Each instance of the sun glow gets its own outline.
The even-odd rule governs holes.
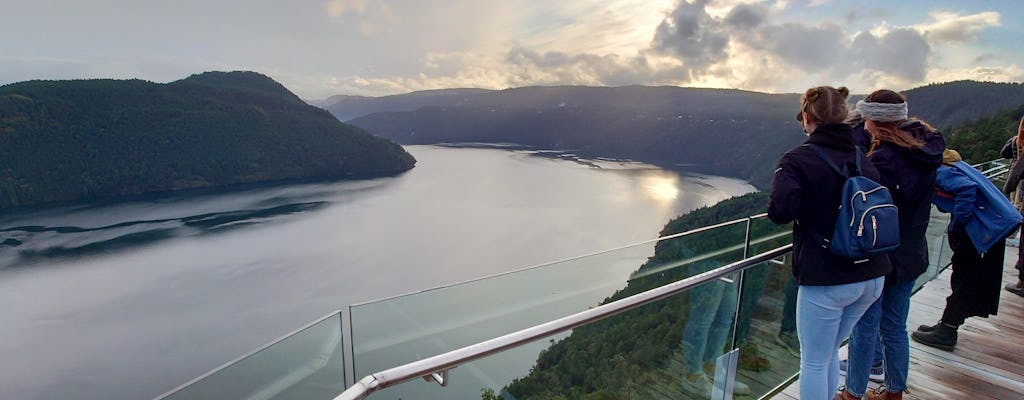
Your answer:
[[[679,181],[677,176],[647,176],[642,179],[641,186],[645,194],[650,198],[661,204],[668,204],[677,199],[679,195],[679,191],[678,187]]]

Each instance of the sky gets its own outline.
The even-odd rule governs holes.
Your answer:
[[[693,0],[237,0],[183,0],[167,1],[123,0],[0,0],[0,85],[34,79],[136,78],[163,83],[207,71],[251,70],[268,75],[305,99],[316,100],[339,94],[377,96],[431,89],[466,87],[497,89],[542,85],[624,86],[637,85],[731,88],[774,93],[796,93],[817,85],[848,86],[854,94],[884,88],[903,90],[933,83],[967,79],[1002,82],[1024,82],[1024,1]]]

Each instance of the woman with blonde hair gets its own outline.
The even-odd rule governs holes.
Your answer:
[[[879,172],[853,142],[851,127],[843,122],[848,116],[846,102],[849,91],[844,87],[837,88],[821,86],[808,89],[801,98],[800,109],[801,124],[808,137],[803,144],[785,153],[780,160],[772,182],[768,215],[773,222],[780,224],[793,223],[793,248],[792,273],[798,285],[796,307],[797,333],[800,344],[800,399],[825,400],[832,399],[839,385],[838,349],[865,311],[881,295],[884,276],[891,271],[888,255],[883,254],[860,260],[849,259],[835,254],[817,242],[816,237],[831,236],[838,213],[838,206],[846,177],[832,169],[829,163],[852,173],[860,166],[858,173],[871,179],[879,180]]]
[[[850,356],[846,380],[846,390],[840,395],[842,399],[859,398],[865,394],[867,399],[901,399],[905,390],[909,364],[909,343],[906,326],[911,294],[916,280],[928,267],[928,252],[925,234],[930,217],[931,204],[937,169],[941,164],[945,143],[940,133],[923,121],[909,118],[906,98],[897,92],[883,89],[873,92],[856,104],[857,111],[866,119],[865,128],[872,134],[872,145],[868,157],[879,172],[880,183],[888,188],[899,211],[900,245],[890,256],[893,271],[887,275],[882,295],[864,314],[853,330],[849,346]],[[866,393],[868,378],[880,336],[883,347],[885,378],[885,385],[873,392]]]

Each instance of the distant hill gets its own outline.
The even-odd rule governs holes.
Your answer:
[[[1002,83],[967,81],[957,81],[946,83],[928,85],[903,92],[909,99],[910,114],[921,118],[946,132],[965,122],[993,115],[1001,111],[1018,108],[1024,104],[1024,83]]]
[[[948,135],[947,146],[957,150],[965,160],[971,163],[976,163],[1001,158],[1000,151],[1002,147],[1010,137],[1017,135],[1019,125],[1024,112],[1024,104],[1016,108],[1002,111],[988,117],[967,121],[952,129]]]
[[[804,136],[794,118],[799,94],[769,94],[736,90],[630,86],[617,88],[595,87],[532,87],[495,91],[458,89],[415,93],[377,98],[343,98],[326,107],[336,116],[377,135],[405,144],[428,144],[446,142],[512,142],[550,149],[573,150],[584,155],[634,159],[672,168],[719,174],[747,179],[761,189],[767,189],[773,168],[781,153],[803,141]],[[927,86],[907,91],[911,112],[947,132],[955,124],[983,117],[1024,104],[1024,85],[962,81]]]
[[[412,111],[427,106],[450,105],[466,104],[468,98],[494,91],[483,89],[443,89],[439,90],[420,91],[401,95],[378,97],[336,95],[324,100],[311,102],[314,105],[330,111],[341,121],[346,121],[361,116],[382,111]]]
[[[794,118],[799,96],[795,94],[775,95],[737,90],[629,86],[616,88],[592,87],[532,87],[489,92],[470,98],[461,105],[433,106],[405,112],[379,112],[349,121],[375,134],[407,144],[426,144],[444,142],[513,142],[551,149],[573,150],[584,155],[635,159],[671,168],[719,174],[747,179],[762,188],[766,188],[774,165],[781,153],[801,142],[804,136]]]
[[[30,81],[0,86],[0,208],[221,186],[289,180],[359,177],[398,173],[412,168],[416,160],[398,145],[342,123],[324,110],[310,106],[274,80],[254,72],[208,72],[166,84],[135,80]]]

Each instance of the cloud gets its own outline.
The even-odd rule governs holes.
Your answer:
[[[333,18],[337,18],[342,16],[348,12],[353,12],[357,14],[363,14],[366,10],[366,0],[331,0],[323,4],[329,16]]]
[[[931,53],[931,47],[919,32],[908,29],[897,29],[878,37],[871,33],[864,32],[857,35],[851,45],[851,53],[854,69],[881,72],[909,82],[921,81],[925,78],[928,58]]]
[[[986,12],[970,15],[960,15],[955,13],[938,11],[929,14],[934,21],[914,26],[916,30],[920,32],[930,40],[935,42],[964,43],[974,42],[977,38],[978,33],[983,29],[1001,26],[999,12]]]
[[[725,23],[734,29],[753,29],[759,27],[765,20],[769,11],[767,8],[761,5],[749,4],[740,4],[730,10],[725,19]]]
[[[770,25],[738,38],[755,50],[766,52],[771,56],[780,58],[781,63],[791,65],[806,71],[826,69],[838,64],[845,64],[850,62],[847,52],[848,44],[846,34],[840,26],[833,24],[824,24],[817,26],[809,26],[793,23],[787,23],[780,25]]]
[[[934,70],[929,72],[927,79],[930,82],[947,82],[967,79],[971,80],[1001,82],[1019,82],[1024,81],[1024,69],[1015,64],[1006,66],[988,67],[980,67],[957,69]]]
[[[724,61],[729,57],[726,49],[730,39],[729,27],[720,19],[713,17],[706,12],[705,7],[707,0],[699,0],[692,3],[682,1],[676,9],[661,22],[657,29],[651,46],[656,51],[675,56],[687,67],[689,75],[700,74],[711,65]]]

